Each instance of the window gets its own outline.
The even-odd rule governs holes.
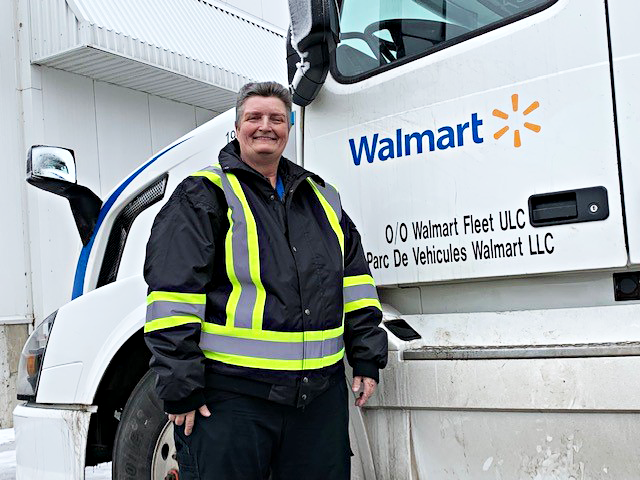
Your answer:
[[[340,5],[340,20],[341,38],[336,52],[335,65],[340,80],[354,81],[389,65],[403,63],[402,60],[424,55],[440,46],[445,46],[502,25],[507,21],[514,21],[522,15],[530,14],[553,2],[549,0],[341,0]]]

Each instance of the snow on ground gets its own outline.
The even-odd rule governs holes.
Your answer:
[[[85,480],[111,480],[112,476],[111,475],[112,464],[110,463],[104,463],[94,467],[86,467],[85,472]]]
[[[14,442],[15,438],[14,429],[0,429],[0,445],[2,445],[6,443]]]
[[[16,473],[15,435],[13,429],[0,429],[0,480],[14,480]],[[105,463],[94,467],[87,467],[85,470],[85,480],[111,480],[111,463]]]
[[[16,461],[15,450],[6,451],[0,452],[0,480],[11,480],[15,479],[16,465]]]
[[[11,480],[15,479],[16,463],[15,444],[14,442],[15,438],[14,429],[0,429],[0,480]]]

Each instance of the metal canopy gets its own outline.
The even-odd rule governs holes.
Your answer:
[[[237,90],[248,81],[275,80],[286,84],[285,33],[274,27],[214,1],[185,0],[31,0],[31,63],[56,68],[219,112],[233,107]]]

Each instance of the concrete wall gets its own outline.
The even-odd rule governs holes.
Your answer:
[[[18,402],[16,396],[16,389],[17,369],[22,347],[26,341],[28,336],[28,325],[0,325],[0,352],[4,352],[0,356],[0,407],[0,428],[5,428],[12,425],[12,411]]]

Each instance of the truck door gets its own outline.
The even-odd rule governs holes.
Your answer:
[[[365,248],[378,285],[388,285],[621,267],[627,264],[617,159],[605,8],[600,0],[449,1],[445,0],[344,0],[340,7],[341,42],[337,49],[331,73],[317,101],[305,112],[304,165],[337,183],[348,211],[365,233]]]

